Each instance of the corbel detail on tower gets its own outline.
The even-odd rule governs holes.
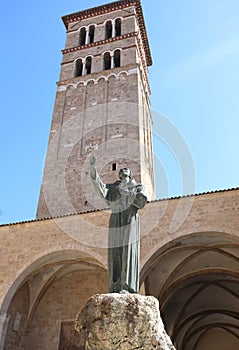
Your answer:
[[[123,0],[125,1],[120,0],[122,1],[116,1],[109,4],[99,6],[91,9],[85,10],[68,15],[62,17],[62,19],[66,27],[67,28],[69,24],[78,21],[96,16],[98,16],[114,11],[134,6],[140,7],[140,1],[138,0],[133,1],[129,0]],[[138,14],[142,16],[142,12],[139,11]]]
[[[64,85],[60,82],[58,83],[58,87],[57,91],[60,92],[65,91],[69,88],[73,88],[74,89],[78,87],[78,85],[82,84],[85,86],[90,82],[94,82],[94,84],[98,84],[98,81],[103,78],[103,80],[104,78],[107,82],[109,78],[113,76],[117,79],[118,79],[121,74],[125,74],[128,76],[133,74],[137,74],[137,68],[131,68],[131,69],[118,72],[119,73],[111,73],[107,75],[101,75],[96,79],[91,78],[86,80],[85,79],[81,79],[78,81],[74,83],[70,82],[69,84],[65,83]]]

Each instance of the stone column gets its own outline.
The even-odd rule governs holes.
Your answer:
[[[112,37],[113,39],[116,35],[115,21],[115,19],[113,19],[112,22]]]
[[[82,74],[83,76],[86,75],[86,60],[84,57],[82,60]]]
[[[111,69],[115,68],[114,67],[114,52],[112,52],[110,53],[111,57]]]
[[[90,27],[87,27],[86,30],[86,38],[85,43],[88,44],[90,43],[89,28]]]
[[[175,349],[169,337],[166,333],[162,320],[160,316],[158,300],[151,296],[143,296],[136,294],[125,293],[125,294],[111,293],[113,294],[96,295],[90,298],[78,315],[75,322],[75,329],[80,333],[80,337],[86,341],[87,349],[92,350],[168,350],[175,350]]]

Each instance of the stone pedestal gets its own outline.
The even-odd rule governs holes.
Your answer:
[[[143,296],[136,294],[113,294],[96,295],[90,298],[78,315],[75,324],[75,329],[79,332],[81,337],[85,340],[89,350],[151,350],[155,349],[160,350],[175,350],[169,337],[166,333],[160,316],[158,300],[151,296]]]

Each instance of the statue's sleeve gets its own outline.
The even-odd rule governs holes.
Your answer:
[[[92,181],[96,190],[100,195],[102,197],[105,199],[106,199],[108,191],[107,185],[102,181],[97,171],[96,170],[96,175],[95,179],[92,179]]]
[[[141,209],[146,205],[147,201],[147,195],[146,197],[144,186],[140,185],[137,185],[137,190],[134,202],[133,204],[136,208]]]

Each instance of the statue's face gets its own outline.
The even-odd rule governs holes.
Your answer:
[[[120,168],[119,175],[120,180],[123,180],[129,178],[129,180],[131,176],[131,172],[129,168],[122,168],[121,170]]]

